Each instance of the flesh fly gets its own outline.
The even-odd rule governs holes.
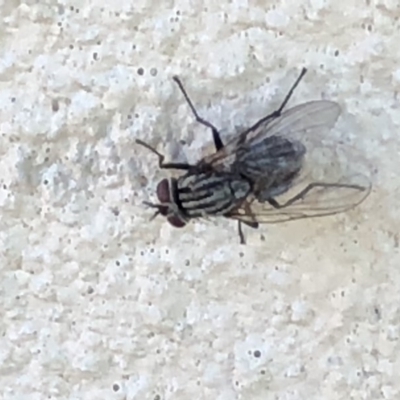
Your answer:
[[[198,115],[179,78],[173,78],[183,94],[197,122],[211,129],[216,152],[205,157],[195,164],[164,162],[164,156],[148,144],[140,140],[135,141],[157,155],[160,168],[186,171],[179,178],[164,178],[159,182],[156,192],[159,203],[144,203],[157,210],[153,216],[163,215],[173,227],[183,227],[192,219],[220,216],[237,220],[241,244],[245,242],[241,223],[257,229],[260,224],[282,222],[304,218],[326,216],[346,211],[361,203],[369,194],[371,187],[369,179],[364,175],[347,171],[338,140],[326,133],[336,123],[341,111],[337,103],[325,100],[311,101],[283,111],[293,92],[305,74],[307,69],[303,69],[279,108],[224,144],[216,127]]]

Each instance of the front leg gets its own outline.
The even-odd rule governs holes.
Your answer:
[[[186,170],[190,170],[196,168],[195,166],[185,163],[164,163],[165,156],[160,153],[155,149],[151,146],[139,139],[138,140],[137,138],[136,143],[146,148],[158,156],[158,163],[160,168],[163,169],[171,169]]]

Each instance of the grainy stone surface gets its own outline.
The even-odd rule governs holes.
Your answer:
[[[273,400],[400,399],[399,368],[400,291],[399,218],[400,117],[398,93],[400,86],[399,8],[397,2],[323,1],[152,1],[18,2],[9,0],[1,3],[0,114],[0,246],[0,397],[5,400],[82,399],[158,399]],[[373,192],[365,203],[350,213],[334,217],[266,227],[258,231],[246,230],[248,246],[238,247],[235,224],[229,221],[199,222],[176,231],[160,218],[148,223],[150,214],[141,201],[154,199],[155,184],[168,173],[158,170],[156,157],[134,144],[136,137],[150,142],[170,158],[194,161],[211,150],[209,132],[197,125],[171,77],[178,73],[201,114],[221,128],[223,136],[254,122],[278,104],[303,65],[310,70],[292,99],[292,104],[322,97],[340,102],[344,112],[337,129],[352,137],[372,165]]]

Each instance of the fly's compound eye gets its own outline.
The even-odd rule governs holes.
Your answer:
[[[163,179],[158,183],[156,191],[157,197],[161,204],[157,205],[158,210],[156,214],[159,214],[165,217],[167,217],[167,221],[173,226],[177,228],[185,227],[186,223],[178,216],[172,213],[171,214],[171,210],[170,203],[171,205],[170,185],[170,181],[167,179]]]
[[[186,224],[186,222],[182,220],[182,219],[175,215],[172,215],[168,217],[167,220],[171,225],[177,228],[181,228],[185,226]]]
[[[158,200],[163,204],[168,203],[170,203],[170,189],[169,180],[167,179],[163,179],[158,183],[156,191]]]
[[[163,216],[167,216],[169,212],[169,206],[167,205],[164,206],[163,204],[168,204],[170,203],[170,199],[169,180],[167,179],[163,179],[158,183],[156,191],[157,197],[160,203],[161,203],[158,207],[158,209],[159,213]]]

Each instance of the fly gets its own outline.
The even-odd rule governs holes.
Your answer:
[[[159,214],[167,218],[168,222],[175,227],[183,227],[193,219],[221,216],[237,220],[240,243],[245,244],[241,223],[257,229],[259,224],[282,222],[304,218],[330,215],[346,211],[361,203],[369,194],[371,187],[369,179],[361,174],[345,173],[339,154],[334,154],[339,143],[323,131],[333,127],[340,114],[340,106],[335,102],[323,100],[307,102],[283,111],[294,91],[307,71],[304,67],[299,76],[287,94],[279,108],[224,144],[216,127],[199,116],[178,77],[173,78],[179,87],[197,122],[211,129],[214,145],[217,152],[205,157],[195,164],[181,163],[166,163],[162,154],[146,143],[140,140],[135,141],[157,155],[159,167],[163,169],[178,169],[186,172],[179,177],[160,180],[156,192],[159,203],[144,203],[156,210],[153,218]],[[325,153],[330,153],[328,158],[324,159]]]

